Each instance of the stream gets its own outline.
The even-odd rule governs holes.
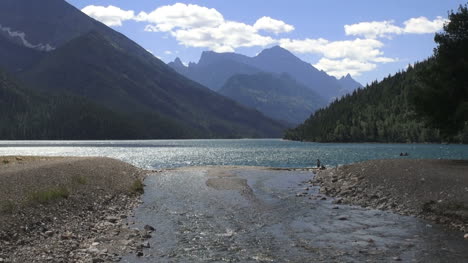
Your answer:
[[[146,186],[142,204],[136,211],[131,226],[141,228],[145,225],[151,225],[156,229],[149,241],[151,247],[143,250],[144,256],[138,257],[134,254],[124,257],[121,262],[394,262],[468,262],[468,241],[464,240],[461,234],[417,218],[376,210],[370,210],[354,206],[334,204],[332,199],[319,194],[318,189],[306,183],[314,174],[309,171],[293,171],[258,168],[200,167],[169,170],[149,176],[145,182]]]

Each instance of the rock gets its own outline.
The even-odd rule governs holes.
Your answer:
[[[92,261],[94,263],[98,263],[105,262],[103,259],[99,258],[93,258]]]
[[[331,203],[336,204],[340,204],[344,201],[340,198],[335,200]]]
[[[105,220],[111,223],[116,223],[119,219],[116,217],[112,216],[108,216],[104,219],[107,219]]]
[[[333,209],[339,209],[339,207],[338,206],[334,206],[334,207],[331,208]]]
[[[144,230],[152,232],[155,231],[155,228],[149,225],[145,225],[144,228]]]
[[[399,257],[393,257],[392,259],[395,261],[401,261],[403,260]]]
[[[44,234],[49,237],[53,236],[54,232],[52,231],[46,231]]]
[[[22,161],[23,159],[23,158],[18,156],[19,157],[14,158],[18,161]]]
[[[322,197],[321,200],[327,200],[327,198],[326,197]]]
[[[67,240],[73,238],[73,234],[72,233],[67,231],[68,232],[63,233],[60,237],[62,240]]]
[[[468,239],[468,233],[463,236],[465,237],[463,238]]]
[[[347,220],[349,219],[345,216],[342,216],[338,217],[338,220],[345,221],[343,220]]]
[[[138,256],[136,257],[142,257],[144,255],[142,251],[138,251],[136,255]]]
[[[94,247],[91,247],[87,249],[87,252],[93,254],[99,254],[100,252],[100,250]]]
[[[141,245],[142,248],[150,248],[150,246],[149,242],[143,242]]]

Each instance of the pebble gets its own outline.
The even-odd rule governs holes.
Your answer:
[[[403,260],[399,257],[393,257],[393,260],[396,261],[401,261]]]
[[[107,215],[106,220],[111,223],[116,223],[118,220],[118,218],[113,216],[108,216]]]
[[[155,228],[149,225],[145,225],[144,228],[144,230],[152,232],[155,231]]]
[[[338,217],[338,220],[345,221],[343,220],[347,220],[349,219],[345,216],[342,216]]]
[[[463,236],[465,237],[463,238],[468,239],[468,233]]]

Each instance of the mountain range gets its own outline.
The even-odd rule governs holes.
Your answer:
[[[86,15],[63,0],[1,0],[0,8],[0,67],[7,71],[23,90],[28,90],[43,97],[68,98],[75,100],[85,100],[99,108],[98,111],[106,111],[126,119],[131,119],[139,123],[128,122],[135,129],[148,130],[144,138],[208,138],[255,137],[280,137],[285,126],[281,123],[265,116],[256,110],[245,107],[179,74],[130,39]],[[129,136],[123,134],[121,140]],[[89,138],[85,134],[81,139]],[[42,138],[48,138],[47,133]]]
[[[229,78],[223,86],[218,92],[223,95],[240,103],[256,109],[263,113],[267,116],[281,121],[287,124],[298,125],[311,115],[317,109],[326,105],[318,94],[299,83],[286,73],[280,74],[262,72],[250,75],[246,74],[237,74]]]
[[[337,79],[317,69],[310,64],[301,60],[289,51],[279,46],[275,46],[264,50],[254,57],[249,57],[241,54],[233,53],[218,53],[210,51],[203,52],[198,63],[190,63],[186,67],[179,58],[167,64],[178,72],[193,80],[202,84],[215,91],[219,90],[231,76],[238,74],[253,74],[261,72],[280,74],[286,73],[298,82],[312,90],[322,97],[326,102],[330,102],[339,97],[362,86],[349,75],[340,79]]]
[[[284,48],[277,46],[263,50],[255,58],[235,53],[218,53],[210,51],[203,52],[198,63],[190,63],[186,67],[179,58],[167,64],[179,73],[219,93],[232,99],[245,106],[256,109],[271,118],[290,124],[296,125],[302,122],[312,113],[325,106],[330,102],[363,86],[348,75],[338,79],[323,72],[303,61]]]

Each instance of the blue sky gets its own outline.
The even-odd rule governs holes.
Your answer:
[[[197,62],[202,51],[209,50],[220,52],[236,52],[250,56],[254,56],[263,49],[276,45],[286,48],[305,61],[337,77],[350,73],[356,79],[364,84],[384,77],[406,68],[408,64],[423,60],[431,55],[435,44],[433,40],[434,32],[438,31],[446,20],[448,12],[467,2],[455,0],[405,0],[325,0],[293,0],[289,1],[269,0],[237,0],[233,1],[215,0],[182,1],[154,0],[67,0],[72,4],[89,15],[126,35],[164,61],[169,62],[179,56],[183,62]]]

